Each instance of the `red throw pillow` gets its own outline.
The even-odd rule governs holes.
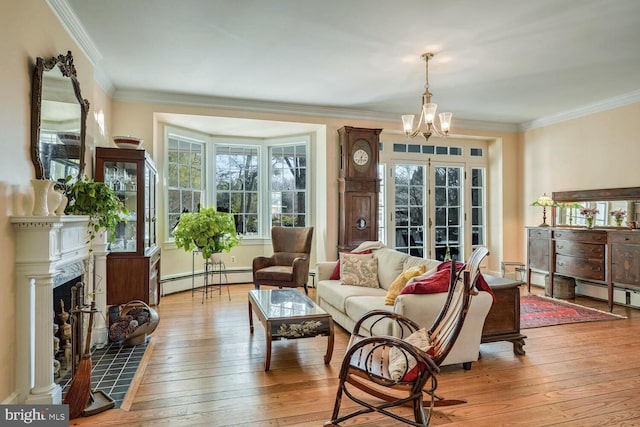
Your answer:
[[[333,272],[331,276],[330,275],[330,280],[339,280],[340,278],[340,258],[338,258]],[[352,254],[371,254],[373,250],[370,249],[359,252],[345,252],[343,253]]]
[[[441,270],[423,279],[417,280],[406,285],[399,294],[427,294],[447,292],[449,288],[450,274],[450,270]]]

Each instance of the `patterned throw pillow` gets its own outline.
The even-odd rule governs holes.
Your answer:
[[[414,357],[408,354],[402,349],[394,346],[389,352],[389,373],[391,378],[396,381],[402,379],[402,381],[412,381],[417,378],[419,371],[419,367]],[[431,345],[426,328],[421,328],[403,340],[425,352],[429,352]]]
[[[348,285],[368,287],[379,288],[377,274],[377,259],[371,254],[352,254],[342,253],[340,256],[340,280],[343,285]]]
[[[385,300],[385,305],[394,305],[396,297],[400,294],[400,292],[405,286],[411,278],[425,273],[426,267],[425,265],[419,265],[421,266],[412,267],[404,271],[393,281],[389,287]]]
[[[334,270],[330,278],[330,280],[340,280],[340,258],[339,258],[335,265]],[[362,251],[357,251],[347,252],[341,253],[341,255],[345,253],[348,254],[370,254],[373,252],[369,249]]]

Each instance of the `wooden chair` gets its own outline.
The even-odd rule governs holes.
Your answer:
[[[377,412],[414,426],[428,426],[434,406],[467,403],[462,400],[446,400],[436,395],[437,381],[436,375],[440,366],[453,346],[461,330],[473,296],[477,294],[475,284],[480,272],[479,268],[482,260],[489,252],[485,247],[479,247],[473,253],[466,264],[456,271],[452,262],[448,296],[435,322],[426,333],[431,347],[424,351],[402,339],[419,330],[421,326],[401,315],[383,310],[374,310],[364,315],[355,325],[341,368],[337,393],[332,418],[324,426],[335,426],[344,421],[358,415]],[[406,366],[400,375],[393,377],[389,369],[391,352],[404,356]],[[363,407],[353,412],[339,417],[342,394]],[[380,335],[372,335],[368,332],[391,327],[400,338]],[[395,407],[407,405],[413,407],[413,421]],[[409,365],[411,358],[417,363],[413,370]],[[429,407],[428,416],[424,409],[425,404]],[[429,401],[424,401],[425,392]],[[408,374],[412,374],[416,378],[411,379]]]
[[[304,287],[305,294],[308,294],[307,285],[309,273],[309,266],[313,232],[313,227],[284,227],[274,226],[271,231],[272,237],[273,253],[271,257],[258,256],[253,259],[252,268],[255,289],[259,289],[261,285],[276,286],[280,288],[285,287]]]

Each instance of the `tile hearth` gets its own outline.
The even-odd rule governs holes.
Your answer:
[[[121,406],[143,357],[148,344],[147,342],[131,347],[121,347],[119,343],[110,343],[102,349],[97,349],[92,352],[92,375],[91,380],[92,390],[101,390],[112,398],[115,402],[115,409]],[[71,375],[69,372],[59,383],[63,390],[63,396],[65,396],[71,382]]]

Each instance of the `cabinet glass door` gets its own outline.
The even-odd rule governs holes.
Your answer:
[[[117,225],[115,233],[115,240],[109,244],[111,252],[136,252],[137,248],[136,234],[137,226],[137,218],[136,214],[138,197],[137,178],[138,167],[137,163],[131,162],[104,161],[104,182],[110,186],[129,211],[129,216]]]

